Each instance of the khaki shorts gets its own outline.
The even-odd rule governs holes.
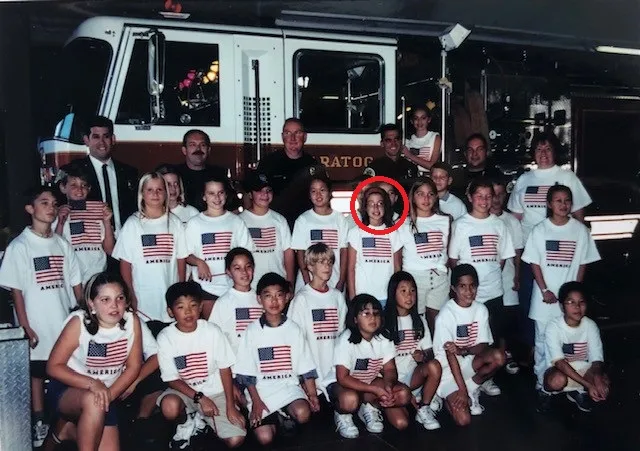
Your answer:
[[[441,362],[442,366],[442,374],[440,383],[437,390],[437,395],[444,399],[453,393],[459,390],[459,388],[454,378],[447,361]],[[471,355],[465,356],[458,356],[458,360],[462,376],[468,389],[472,378],[475,374],[475,370],[473,368],[473,361],[475,356]]]
[[[449,293],[450,289],[450,282],[448,272],[434,269],[429,270],[409,271],[416,281],[417,287],[417,304],[419,313],[423,315],[427,307],[434,310],[440,310],[446,301],[450,299]]]
[[[216,405],[220,414],[214,417],[202,416],[207,423],[215,432],[220,439],[225,439],[235,437],[242,437],[246,436],[246,430],[230,422],[226,415],[226,400],[224,394],[218,394],[214,396],[208,396]],[[169,388],[164,391],[157,399],[157,405],[160,406],[163,398],[169,395],[174,395],[180,398],[184,402],[186,414],[190,414],[194,412],[200,412],[198,404],[194,403],[192,399],[180,392]]]

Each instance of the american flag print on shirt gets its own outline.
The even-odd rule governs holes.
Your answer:
[[[235,331],[238,333],[244,332],[249,325],[250,324],[261,316],[263,311],[261,307],[249,307],[245,308],[235,308]]]
[[[174,362],[181,378],[186,381],[197,379],[205,379],[209,376],[208,369],[208,360],[206,352],[200,352],[198,353],[193,353],[181,356],[174,357]]]
[[[172,257],[173,253],[174,238],[172,234],[166,233],[161,234],[145,234],[141,236],[143,255],[144,258],[157,257],[164,257],[168,258]]]
[[[310,240],[312,245],[322,242],[334,250],[338,249],[338,229],[311,229],[310,232]]]
[[[443,239],[443,233],[440,231],[432,231],[430,232],[426,232],[418,233],[414,234],[414,239],[418,255],[422,255],[434,253],[441,253],[444,248]]]
[[[391,244],[389,239],[385,237],[362,237],[362,251],[363,257],[368,258],[392,258],[392,251]]]
[[[266,228],[249,228],[250,235],[257,249],[271,249],[275,248],[276,244],[276,231],[275,227],[268,227]]]
[[[104,203],[97,201],[69,201],[69,205],[71,209],[69,217],[69,221],[101,221],[104,217],[103,211],[104,207]]]
[[[422,158],[428,161],[431,157],[432,150],[431,146],[420,147],[418,157]]]
[[[86,366],[93,368],[109,368],[121,366],[126,362],[128,355],[128,338],[124,338],[111,343],[96,343],[92,341],[89,342],[86,361]]]
[[[313,332],[317,335],[337,332],[339,324],[337,308],[327,308],[325,309],[312,309]]]
[[[281,372],[292,371],[291,347],[288,345],[279,345],[281,346],[263,347],[258,349],[259,365],[260,372],[264,374]]]
[[[588,361],[588,342],[578,342],[576,343],[564,343],[562,346],[562,350],[566,360],[570,362],[575,361]]]
[[[546,205],[548,189],[549,190],[551,186],[528,186],[525,191],[524,196],[524,203],[528,205],[533,204],[539,205],[540,204]]]
[[[415,331],[411,329],[406,330],[399,330],[398,335],[400,342],[396,346],[396,353],[404,355],[411,353],[417,349],[418,345],[417,335]]]
[[[43,283],[60,282],[64,282],[64,256],[44,256],[42,257],[37,257],[33,258],[36,282],[41,284]]]
[[[545,246],[546,250],[546,258],[547,262],[560,263],[571,263],[574,257],[575,251],[577,246],[576,241],[566,240],[546,240]]]
[[[205,233],[201,234],[202,252],[204,256],[209,256],[221,254],[225,255],[230,251],[233,232],[217,232],[213,233]]]
[[[498,235],[490,234],[485,234],[481,235],[469,236],[470,253],[472,258],[497,258],[497,248],[499,239]]]
[[[458,325],[456,329],[456,334],[455,345],[459,347],[471,347],[476,345],[476,341],[478,336],[478,325],[477,321],[472,323],[463,325]]]
[[[355,364],[354,369],[350,373],[351,376],[369,385],[376,377],[378,377],[383,366],[382,362],[382,358],[375,359],[371,358],[357,358]]]
[[[78,221],[69,223],[71,242],[72,245],[92,244],[99,244],[102,242],[101,235],[101,230],[100,224],[96,221]]]

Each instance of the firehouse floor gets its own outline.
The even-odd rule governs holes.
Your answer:
[[[368,434],[360,423],[361,437],[354,440],[343,439],[335,432],[331,413],[327,408],[292,437],[279,437],[270,449],[274,451],[357,451],[365,450],[374,451],[426,449],[436,451],[517,451],[612,450],[640,450],[640,432],[637,421],[640,410],[640,387],[638,383],[640,372],[640,326],[611,328],[603,330],[605,357],[612,382],[611,398],[589,414],[581,413],[561,395],[555,397],[552,412],[546,415],[538,414],[535,409],[534,377],[530,371],[522,371],[516,375],[498,374],[495,379],[504,394],[491,398],[483,395],[481,401],[485,408],[484,415],[472,418],[472,424],[465,428],[456,427],[444,408],[438,417],[443,427],[436,431],[426,431],[419,425],[413,424],[410,429],[401,433],[386,425],[384,433],[378,435]],[[149,433],[138,431],[128,434],[123,430],[122,450],[163,451],[167,449],[167,439],[171,432],[171,427],[156,417],[154,426],[146,429]],[[214,440],[193,443],[192,450],[223,450],[225,445]],[[249,437],[240,450],[257,450],[261,447]],[[57,449],[68,451],[76,448],[66,442]]]

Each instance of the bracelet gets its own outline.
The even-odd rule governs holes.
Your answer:
[[[195,404],[199,404],[200,400],[204,397],[204,394],[201,392],[196,392],[193,397],[193,401]]]

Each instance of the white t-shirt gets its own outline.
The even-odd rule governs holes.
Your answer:
[[[299,325],[306,337],[318,374],[317,384],[319,389],[326,388],[325,381],[331,378],[333,367],[333,357],[336,338],[341,333],[345,326],[345,318],[347,308],[343,294],[334,288],[330,288],[327,292],[322,293],[316,290],[309,285],[305,285],[296,295],[291,302],[289,310],[289,317]]]
[[[410,149],[419,149],[419,153],[417,156],[428,161],[429,161],[432,155],[435,140],[439,133],[431,131],[428,131],[426,135],[422,137],[417,137],[414,133],[406,142],[406,147]],[[418,166],[423,170],[428,169]]]
[[[515,256],[515,252],[512,240],[503,221],[492,215],[484,219],[479,219],[468,214],[453,222],[452,236],[449,248],[449,257],[458,260],[458,264],[465,263],[472,264],[478,273],[479,285],[477,290],[476,301],[483,303],[487,301],[503,295],[502,272],[500,262]]]
[[[252,283],[252,288],[256,289],[257,284],[261,277],[266,273],[273,272],[286,277],[284,261],[284,252],[291,248],[291,233],[286,219],[280,214],[270,209],[265,215],[260,216],[253,213],[248,210],[244,210],[239,216],[245,223],[248,228],[255,247],[253,254],[255,263],[254,277]]]
[[[523,261],[540,266],[546,287],[557,296],[559,289],[564,283],[576,280],[580,266],[600,260],[599,253],[587,227],[577,220],[570,218],[568,223],[562,226],[555,225],[548,219],[535,226],[528,238],[522,257]],[[544,303],[541,290],[534,283],[529,314],[530,319],[545,321],[563,314],[558,302],[552,304]]]
[[[385,235],[373,235],[357,227],[350,230],[348,236],[348,244],[356,251],[355,278],[355,294],[367,293],[375,297],[379,300],[386,300],[388,282],[394,271],[394,254],[403,247],[397,230]],[[369,226],[372,230],[383,230],[387,227],[383,226]]]
[[[405,222],[398,230],[403,249],[403,261],[402,268],[406,271],[418,271],[431,269],[435,269],[446,272],[447,270],[449,235],[451,220],[449,216],[435,214],[429,217],[420,217],[416,218],[416,225],[417,231],[413,229],[409,217]]]
[[[565,322],[564,317],[558,317],[549,322],[545,331],[545,355],[547,359],[547,367],[552,367],[558,360],[567,360],[570,365],[578,371],[586,370],[595,362],[604,362],[603,347],[599,330],[595,322],[587,317],[583,317],[580,323],[577,327],[571,327]]]
[[[162,381],[168,382],[181,380],[197,391],[201,391],[207,396],[213,396],[224,392],[220,375],[220,369],[229,368],[235,363],[235,356],[226,338],[217,326],[202,319],[198,319],[195,331],[187,333],[180,331],[175,322],[163,329],[158,336],[158,358]]]
[[[334,366],[341,365],[349,371],[349,375],[364,383],[369,384],[379,376],[385,364],[396,357],[396,351],[394,343],[380,334],[374,337],[369,341],[362,339],[360,343],[356,344],[349,342],[351,332],[347,329],[338,337],[334,351]]]
[[[582,183],[573,171],[563,169],[556,165],[547,169],[538,169],[524,173],[517,180],[508,202],[508,209],[514,213],[523,214],[522,223],[525,241],[533,227],[545,219],[546,215],[546,204],[547,193],[550,187],[556,184],[568,186],[572,192],[572,211],[576,211],[590,205],[592,200]]]
[[[232,285],[231,279],[226,275],[224,258],[229,251],[236,247],[241,247],[253,252],[254,245],[246,225],[238,216],[226,211],[223,215],[216,217],[210,217],[201,213],[189,220],[186,226],[186,237],[188,252],[206,262],[212,275],[211,281],[201,280],[198,276],[198,271],[196,266],[191,267],[193,280],[199,283],[205,291],[217,296],[224,294]]]
[[[439,199],[439,203],[440,209],[442,213],[450,215],[454,221],[461,217],[468,213],[467,208],[463,201],[452,193],[448,192],[446,195]]]
[[[414,330],[411,315],[405,316],[398,316],[397,320],[399,337],[401,341],[395,345],[396,353],[395,359],[399,380],[408,380],[413,373],[418,364],[413,357],[413,353],[417,350],[427,350],[433,347],[430,331],[425,319],[421,316],[420,318],[424,327],[424,336],[418,341],[416,331]]]
[[[270,412],[263,412],[263,417],[283,407],[296,398],[296,394],[304,398],[304,392],[300,389],[299,377],[315,370],[315,365],[303,332],[299,326],[292,320],[285,318],[283,323],[277,327],[263,326],[259,320],[255,321],[249,325],[244,334],[238,351],[235,369],[237,374],[256,378],[256,388],[260,397]]]
[[[158,345],[156,340],[151,331],[147,325],[145,321],[140,321],[142,342],[142,348],[143,358],[145,362],[151,357],[158,353]]]
[[[296,219],[293,230],[291,248],[295,250],[305,250],[313,244],[323,242],[332,249],[335,255],[335,261],[331,278],[328,283],[330,287],[335,287],[339,281],[341,260],[340,255],[340,249],[347,248],[347,236],[349,229],[348,222],[342,214],[334,210],[330,215],[319,215],[311,209],[303,213]],[[305,285],[300,272],[296,282],[296,292]]]
[[[74,318],[78,318],[80,323],[80,334],[78,338],[79,345],[73,352],[67,363],[68,367],[78,373],[102,381],[108,388],[114,383],[124,370],[135,339],[135,315],[127,310],[124,315],[125,323],[124,330],[118,325],[111,328],[99,327],[95,335],[89,334],[84,323],[85,313],[82,309],[71,313],[64,325]]]
[[[171,213],[172,213],[178,217],[185,227],[186,223],[193,217],[199,214],[199,211],[194,207],[190,205],[186,205],[178,204],[175,208],[171,209]]]
[[[218,298],[210,315],[209,321],[217,325],[227,338],[234,352],[237,353],[242,334],[250,324],[259,318],[263,312],[263,307],[258,303],[256,292],[253,290],[246,292],[239,291],[232,287],[224,294]]]
[[[513,290],[515,273],[515,269],[514,258],[510,258],[505,261],[502,273],[503,279],[503,288],[504,292],[503,297],[503,306],[515,306],[519,305],[518,291]],[[512,239],[513,245],[515,250],[522,250],[524,247],[524,241],[522,227],[520,221],[511,213],[504,211],[500,216],[496,217],[502,221],[503,221]]]
[[[30,327],[35,331],[39,339],[37,346],[30,351],[30,360],[47,360],[55,342],[63,328],[64,323],[71,309],[76,306],[76,298],[70,295],[69,288],[81,284],[82,280],[78,260],[70,244],[61,236],[54,234],[47,239],[37,235],[27,227],[7,247],[0,269],[0,286],[9,289],[16,289],[21,291],[24,298],[26,312]]]
[[[104,203],[96,201],[87,201],[79,203],[82,209],[72,209],[63,226],[62,235],[72,246],[78,259],[82,275],[82,280],[84,284],[96,273],[104,271],[107,266],[107,259],[106,254],[103,248],[103,242],[105,238],[105,228],[102,220],[103,214]],[[58,220],[56,219],[52,225],[53,229],[57,228]]]
[[[493,344],[493,337],[489,325],[489,314],[487,309],[483,304],[474,301],[469,307],[462,307],[456,303],[452,298],[443,305],[436,318],[435,329],[433,341],[434,354],[444,368],[449,366],[444,347],[445,343],[450,342],[454,342],[458,347],[469,348],[482,343]]]
[[[189,255],[185,243],[184,227],[178,218],[173,214],[165,215],[155,219],[140,218],[139,213],[134,213],[127,220],[123,226],[113,252],[113,258],[129,262],[132,267],[133,286],[138,302],[138,310],[142,315],[143,320],[159,320],[165,322],[172,321],[166,310],[165,294],[168,287],[178,281],[177,259],[184,259]]]

